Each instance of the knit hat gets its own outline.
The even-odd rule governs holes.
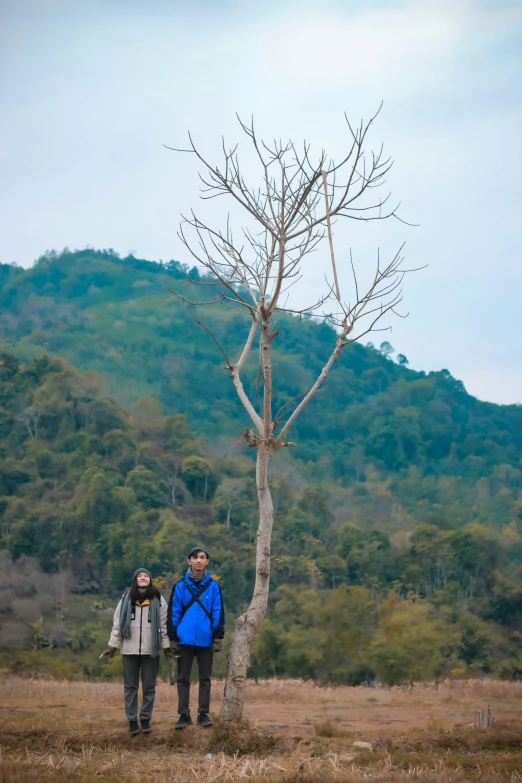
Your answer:
[[[189,558],[196,553],[201,551],[209,558],[210,556],[208,552],[204,547],[200,546],[196,546],[192,548],[191,548],[187,555],[187,558]]]
[[[147,569],[142,567],[137,569],[136,569],[134,573],[132,579],[132,583],[140,573],[146,573],[149,577],[152,584],[152,577],[150,571]]]

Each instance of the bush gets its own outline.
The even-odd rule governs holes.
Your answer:
[[[518,681],[522,680],[522,658],[512,657],[500,662],[497,667],[497,673],[501,680]]]
[[[11,669],[14,674],[33,676],[40,674],[44,674],[57,679],[77,679],[81,676],[79,672],[75,671],[74,667],[71,661],[64,660],[57,655],[56,651],[50,648],[45,648],[47,649],[26,651],[18,653],[12,663]]]
[[[26,624],[18,620],[7,620],[2,623],[0,635],[0,647],[6,650],[17,650],[26,646],[30,643],[31,635],[29,630]]]
[[[338,685],[347,685],[353,687],[363,685],[371,685],[375,679],[375,673],[373,669],[364,664],[356,664],[350,667],[333,669],[331,679],[332,683]]]
[[[347,732],[340,729],[328,720],[322,722],[314,723],[314,730],[315,736],[319,737],[330,738],[341,738],[347,736]]]

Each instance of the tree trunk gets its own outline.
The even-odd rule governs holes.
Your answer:
[[[262,440],[257,447],[256,479],[259,507],[259,525],[257,535],[256,558],[256,578],[253,598],[247,611],[238,618],[229,654],[223,703],[220,718],[225,721],[235,720],[242,717],[246,685],[246,676],[250,661],[250,649],[253,638],[265,616],[268,601],[270,566],[270,547],[274,514],[271,495],[268,484],[268,465],[274,450]]]

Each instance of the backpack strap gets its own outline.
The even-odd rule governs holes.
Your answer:
[[[203,594],[210,586],[212,582],[212,579],[209,579],[204,585],[200,587],[196,593],[192,593],[192,592],[187,582],[185,577],[183,577],[183,582],[187,590],[192,594],[190,599],[186,605],[182,609],[180,620],[181,621],[188,610],[193,604],[197,602],[207,616],[212,625],[212,617],[210,613],[207,608],[203,605],[199,599]]]

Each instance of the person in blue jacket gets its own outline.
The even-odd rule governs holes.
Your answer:
[[[171,643],[171,648],[178,659],[178,678],[177,682],[179,719],[175,729],[183,729],[192,724],[189,702],[190,696],[190,682],[193,659],[197,658],[199,677],[199,688],[198,725],[208,727],[213,724],[209,716],[213,654],[221,651],[225,620],[222,593],[219,585],[206,570],[210,559],[207,551],[201,547],[192,547],[187,556],[189,567],[185,575],[173,587],[169,605],[167,630]]]

